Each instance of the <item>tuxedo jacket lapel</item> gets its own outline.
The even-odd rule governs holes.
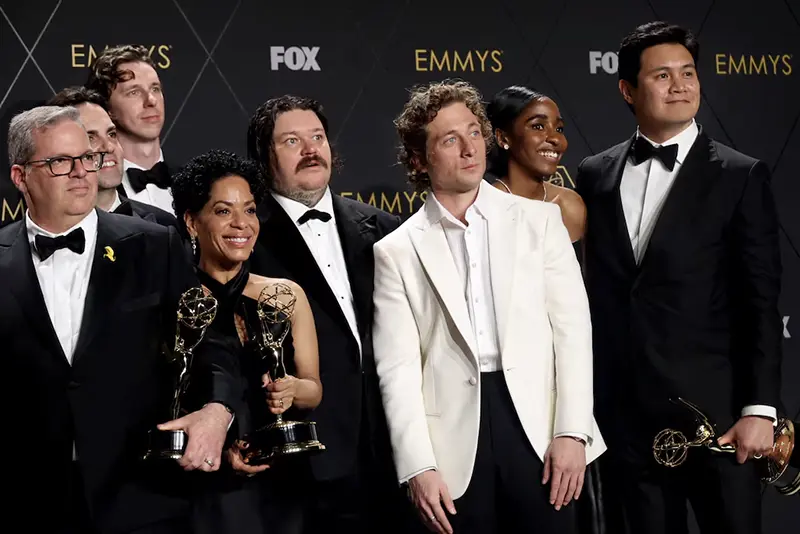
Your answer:
[[[349,332],[350,327],[332,291],[300,232],[295,224],[283,209],[271,195],[267,195],[264,203],[267,208],[265,216],[262,220],[259,239],[275,260],[283,264],[293,281],[300,285],[308,295],[312,295],[328,313],[332,317],[337,318],[344,329]]]
[[[114,303],[122,288],[126,262],[133,261],[134,254],[126,254],[126,241],[122,238],[127,235],[114,226],[110,216],[101,210],[97,210],[98,216],[97,239],[79,335],[73,358],[73,367],[84,356],[96,335],[103,330],[103,323],[108,320],[113,320],[113,309]]]
[[[676,234],[674,230],[676,225],[683,221],[689,220],[692,214],[696,212],[696,205],[703,197],[702,190],[710,186],[714,181],[721,169],[718,159],[712,158],[710,140],[701,130],[680,169],[668,194],[657,220],[643,257],[640,264],[643,271],[649,264],[648,258],[653,256],[650,250],[655,251],[669,244]]]
[[[33,264],[31,247],[28,238],[24,221],[10,249],[4,256],[4,265],[0,267],[5,273],[2,277],[11,283],[7,284],[19,305],[27,317],[32,328],[38,331],[44,344],[50,349],[48,353],[54,355],[63,365],[69,365],[51,321],[37,276]]]
[[[360,337],[364,340],[363,333],[367,331],[372,320],[372,300],[374,268],[374,263],[371,253],[372,244],[377,240],[373,234],[377,232],[376,217],[366,215],[341,200],[337,194],[332,197],[335,218],[342,246],[354,303]]]
[[[488,242],[491,280],[500,350],[502,355],[505,342],[505,336],[509,318],[508,314],[512,299],[512,292],[516,260],[518,227],[516,213],[512,206],[493,206],[488,219]]]
[[[426,217],[422,226],[415,229],[410,233],[411,240],[417,253],[423,268],[427,274],[446,311],[451,317],[465,344],[469,347],[475,362],[477,362],[477,349],[475,345],[471,324],[460,276],[450,253],[450,249],[443,228],[439,223],[429,224]]]
[[[602,175],[606,181],[602,186],[603,190],[613,192],[609,197],[612,201],[606,222],[612,225],[611,231],[617,246],[617,250],[625,266],[631,270],[636,270],[637,266],[630,239],[620,193],[620,186],[627,159],[636,137],[635,134],[622,148],[617,154],[610,155],[605,159],[606,167]],[[592,224],[602,224],[603,221],[593,220]]]

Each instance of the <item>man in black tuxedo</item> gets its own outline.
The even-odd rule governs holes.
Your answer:
[[[248,155],[260,163],[272,192],[258,209],[261,222],[259,241],[251,259],[252,273],[292,279],[304,288],[311,304],[317,329],[323,396],[321,404],[308,417],[317,423],[319,435],[328,450],[311,459],[312,479],[308,485],[309,507],[305,532],[389,532],[401,528],[406,502],[397,485],[373,357],[372,338],[373,244],[399,226],[398,218],[367,205],[332,194],[329,184],[332,169],[337,163],[328,140],[328,122],[319,103],[307,98],[285,96],[270,100],[258,108],[251,120],[248,132]]]
[[[175,342],[177,303],[182,292],[197,284],[176,231],[137,218],[114,215],[96,209],[97,176],[103,157],[92,149],[76,108],[45,106],[15,116],[8,131],[12,181],[23,195],[28,209],[23,219],[0,230],[0,335],[6,384],[0,391],[0,402],[11,408],[3,418],[10,432],[2,442],[2,458],[6,459],[3,479],[6,489],[3,518],[9,525],[22,524],[31,531],[54,533],[175,533],[188,531],[190,497],[188,476],[172,461],[141,463],[149,429],[183,429],[190,439],[179,464],[186,470],[216,471],[232,416],[227,406],[234,406],[241,394],[236,385],[236,361],[221,339],[206,340],[197,348],[193,372],[193,404],[199,409],[177,420],[166,422],[176,373],[160,349]]]
[[[70,87],[64,89],[51,98],[47,105],[60,106],[71,106],[77,108],[80,113],[80,119],[89,136],[93,150],[105,153],[103,166],[97,174],[98,180],[97,207],[109,212],[138,217],[163,225],[177,227],[177,220],[172,214],[152,205],[121,196],[118,191],[123,179],[123,149],[120,143],[117,128],[109,116],[106,100],[96,91],[82,87]]]
[[[156,64],[150,56],[148,49],[141,45],[121,45],[105,49],[90,66],[86,87],[98,91],[107,102],[109,113],[117,127],[118,138],[124,150],[123,176],[119,191],[125,197],[160,208],[174,215],[171,187],[170,169],[165,161],[160,142],[160,138],[165,119],[165,100],[162,85],[156,69]]]
[[[697,41],[689,31],[657,21],[639,27],[622,41],[619,57],[619,91],[637,118],[638,130],[631,139],[581,162],[577,187],[587,207],[588,229],[585,238],[585,276],[593,320],[597,419],[610,448],[601,460],[610,533],[686,533],[687,499],[691,504],[703,533],[759,533],[762,525],[758,462],[746,461],[771,449],[779,396],[782,326],[777,307],[781,273],[777,218],[766,165],[710,138],[694,120],[701,100],[697,68]],[[657,465],[651,448],[658,430],[683,424],[689,439],[695,439],[692,414],[669,401],[680,397],[698,406],[716,425],[720,442],[736,445],[735,456],[692,448],[684,465],[673,469]]]

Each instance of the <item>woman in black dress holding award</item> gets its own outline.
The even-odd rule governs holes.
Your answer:
[[[278,414],[314,409],[323,397],[319,374],[317,339],[312,312],[302,287],[289,280],[267,278],[249,273],[248,260],[258,237],[259,227],[256,206],[265,193],[260,174],[255,164],[227,152],[212,151],[193,159],[175,176],[172,191],[179,224],[189,239],[201,283],[218,300],[218,311],[211,327],[241,344],[240,363],[246,394],[235,413],[234,426],[228,434],[235,436],[226,452],[229,465],[198,498],[196,532],[223,534],[295,533],[301,530],[304,469],[303,458],[260,465],[248,465],[248,457],[254,452],[245,438],[274,421]],[[274,378],[275,358],[281,351],[278,346],[282,347],[284,371]]]

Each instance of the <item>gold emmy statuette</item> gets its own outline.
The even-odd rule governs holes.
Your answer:
[[[695,447],[704,447],[716,453],[736,453],[736,447],[732,444],[719,445],[715,427],[704,413],[694,404],[679,397],[675,402],[689,409],[694,414],[697,425],[694,439],[690,441],[681,431],[667,428],[661,431],[655,436],[652,448],[655,460],[661,465],[668,467],[677,467],[685,462],[689,449]],[[761,480],[767,484],[773,484],[779,480],[786,471],[794,448],[794,426],[791,420],[779,417],[774,433],[774,444],[771,452],[765,456],[755,456],[754,459],[763,463],[764,472]],[[789,486],[777,487],[778,491],[785,494],[800,492],[800,474]]]
[[[217,307],[216,299],[204,291],[202,287],[193,287],[183,293],[179,300],[177,311],[177,321],[174,348],[168,356],[177,369],[173,398],[170,408],[169,417],[171,421],[182,416],[181,401],[189,385],[194,349],[200,342],[204,336],[207,328],[215,318]],[[144,456],[144,460],[159,459],[178,459],[182,457],[187,444],[187,434],[182,430],[165,431],[154,428],[149,431],[148,449]]]
[[[283,355],[283,344],[291,328],[291,319],[294,313],[296,297],[291,287],[283,283],[275,283],[264,288],[259,296],[257,307],[261,333],[257,341],[262,360],[268,366],[265,370],[273,381],[279,381],[286,377],[286,372]],[[326,449],[318,439],[315,421],[287,421],[278,413],[275,421],[260,428],[244,438],[249,445],[243,452],[245,464],[253,465],[261,465],[282,457],[304,453],[317,453]]]

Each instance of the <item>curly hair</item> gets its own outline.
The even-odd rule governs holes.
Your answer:
[[[178,220],[179,229],[184,236],[188,237],[188,233],[184,219],[184,213],[196,214],[201,211],[209,200],[213,184],[220,179],[231,176],[240,176],[248,182],[257,206],[266,194],[263,179],[256,163],[223,150],[212,150],[193,158],[183,166],[173,178],[172,189],[174,210]]]
[[[454,103],[463,103],[478,118],[488,151],[494,142],[490,123],[487,117],[479,90],[464,80],[445,80],[415,87],[411,90],[411,95],[402,112],[394,121],[400,140],[398,159],[406,168],[409,181],[419,192],[430,187],[430,178],[426,172],[419,171],[418,166],[427,163],[426,157],[427,125],[431,123],[442,108]]]
[[[304,110],[313,111],[319,118],[326,136],[329,137],[329,123],[322,106],[319,102],[310,98],[287,95],[270,99],[258,107],[250,119],[247,134],[247,156],[259,164],[268,186],[271,188],[274,181],[274,171],[275,157],[273,135],[276,122],[279,116],[284,113],[295,110]],[[329,141],[332,159],[331,166],[337,170],[341,169],[341,162],[333,146]]]
[[[66,87],[56,94],[48,101],[47,105],[58,106],[60,107],[71,106],[75,107],[84,104],[94,104],[99,106],[108,112],[108,104],[106,99],[97,91],[81,86]]]
[[[156,70],[155,62],[151,59],[148,49],[141,45],[119,45],[105,50],[96,59],[90,69],[86,87],[100,93],[106,100],[110,99],[112,91],[119,83],[129,81],[134,74],[129,70],[120,70],[119,65],[123,63],[136,62],[143,62]]]

